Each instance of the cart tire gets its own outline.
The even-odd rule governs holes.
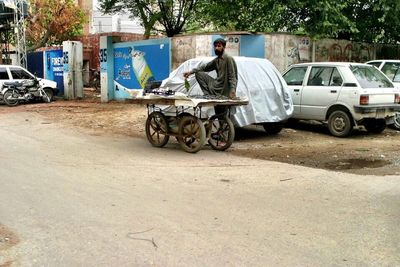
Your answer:
[[[164,115],[160,112],[156,111],[157,112],[152,112],[148,117],[146,121],[146,127],[145,125],[146,135],[148,140],[153,146],[157,147],[161,147],[165,146],[168,142],[169,138],[169,134],[168,136],[167,131],[168,128],[166,119]]]
[[[205,142],[206,137],[206,133],[205,128],[201,120],[195,116],[189,115],[191,116],[185,116],[181,118],[179,125],[179,133],[178,140],[183,150],[190,153],[195,153],[199,151],[203,146]]]
[[[209,137],[208,142],[214,150],[223,151],[229,148],[232,144],[234,140],[235,134],[234,126],[231,120],[227,117],[217,117],[209,122],[209,133],[208,131]]]

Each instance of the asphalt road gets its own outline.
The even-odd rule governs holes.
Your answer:
[[[237,157],[228,152],[215,152],[206,147],[197,154],[184,153],[176,144],[169,144],[165,149],[153,148],[143,139],[90,135],[52,123],[33,113],[0,114],[0,266],[396,266],[400,266],[400,176],[362,176],[327,171],[280,163]]]

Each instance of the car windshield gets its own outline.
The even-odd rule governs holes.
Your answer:
[[[373,66],[353,65],[349,67],[353,73],[360,84],[361,88],[393,88],[394,86],[386,76]]]

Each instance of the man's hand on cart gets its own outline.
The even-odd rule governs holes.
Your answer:
[[[184,72],[183,74],[184,78],[187,78],[194,73],[190,72],[192,71],[187,71],[189,72]]]
[[[232,99],[237,99],[235,91],[231,91],[229,95],[229,98]]]

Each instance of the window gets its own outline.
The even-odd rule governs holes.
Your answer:
[[[14,79],[33,79],[33,78],[28,72],[21,68],[10,67],[10,71],[13,78]]]
[[[382,67],[382,72],[391,80],[395,82],[400,82],[400,63],[388,62]]]
[[[360,84],[362,88],[391,88],[395,87],[393,85],[388,78],[384,75],[379,70],[372,66],[360,66],[354,65],[356,66],[350,66],[350,68],[353,73]]]
[[[336,69],[338,68],[334,68],[333,71],[329,85],[332,86],[341,86],[343,82],[343,80],[338,70]]]
[[[382,62],[370,62],[367,64],[372,65],[376,67],[379,68],[379,66],[380,66]]]
[[[2,67],[1,69],[0,67],[0,80],[9,80],[9,75],[8,77],[7,69]]]
[[[341,86],[343,82],[343,80],[337,68],[333,67],[312,67],[308,81],[307,85],[314,86]]]
[[[298,67],[290,69],[287,73],[285,73],[283,77],[288,85],[301,85],[303,84],[303,80],[307,69],[307,67]]]

